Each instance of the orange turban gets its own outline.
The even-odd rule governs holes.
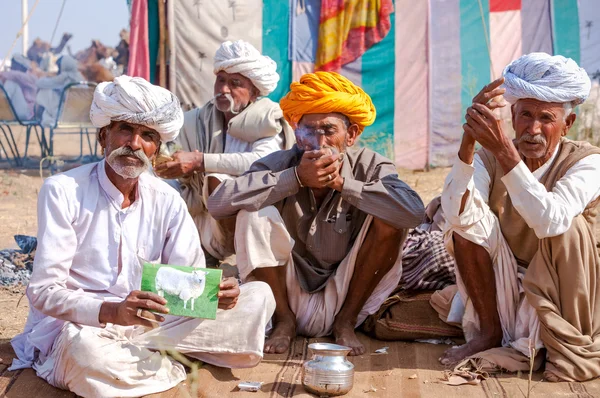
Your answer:
[[[290,92],[279,101],[285,119],[295,128],[298,124],[303,115],[318,113],[340,113],[348,117],[352,123],[358,124],[361,134],[365,127],[371,125],[376,117],[376,111],[370,97],[359,87],[343,76],[334,72],[325,72],[320,71],[313,73],[309,73],[302,76],[299,83],[294,81],[290,87]]]

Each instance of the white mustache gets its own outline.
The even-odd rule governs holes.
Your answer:
[[[220,93],[214,96],[215,101],[217,99],[220,97],[224,97],[228,100],[230,105],[229,110],[229,112],[235,115],[237,115],[239,112],[235,110],[234,105],[235,107],[235,104],[232,96],[228,93]]]
[[[546,138],[542,135],[537,135],[525,134],[519,138],[518,143],[519,144],[523,142],[546,145],[547,143]]]
[[[134,151],[128,146],[124,146],[114,150],[110,153],[109,158],[111,161],[120,156],[133,156],[137,158],[144,163],[145,166],[149,167],[151,163],[149,159],[141,149]]]

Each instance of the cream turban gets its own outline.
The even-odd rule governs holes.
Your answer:
[[[590,92],[591,82],[585,70],[579,67],[574,60],[558,55],[554,56],[539,52],[525,55],[510,63],[504,70],[503,74],[505,78],[504,86],[507,90],[503,97],[511,104],[522,98],[531,98],[546,102],[566,103],[571,102],[573,106],[580,104],[586,100]]]
[[[177,136],[183,124],[183,115],[178,98],[168,90],[154,85],[139,77],[132,77],[123,75],[115,78],[113,82],[103,82],[96,87],[90,111],[90,118],[93,125],[99,128],[109,125],[113,121],[123,121],[135,124],[140,124],[157,131],[160,135],[161,141],[166,142],[173,141]]]
[[[300,82],[293,82],[290,86],[290,92],[279,102],[286,120],[295,128],[304,114],[319,113],[341,113],[348,117],[350,121],[357,124],[361,133],[365,127],[370,125],[375,121],[376,111],[370,97],[359,87],[343,76],[334,72],[317,72],[306,74],[301,77]]]
[[[274,91],[279,80],[276,63],[270,57],[261,55],[259,51],[249,43],[242,40],[233,42],[229,41],[223,42],[215,54],[214,65],[214,73],[216,74],[220,71],[224,71],[231,74],[238,73],[251,80],[254,86],[260,91],[260,95],[265,96]]]

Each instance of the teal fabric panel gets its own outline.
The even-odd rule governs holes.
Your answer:
[[[158,84],[157,71],[157,65],[159,42],[159,27],[158,4],[158,0],[148,0],[148,32],[149,54],[150,78],[150,82],[154,84]]]
[[[375,122],[370,126],[366,128],[360,138],[359,143],[393,160],[394,156],[394,112],[395,102],[394,98],[395,76],[395,12],[390,15],[391,29],[383,40],[366,51],[362,56],[362,87],[365,92],[370,95],[376,109],[377,114]]]
[[[571,58],[579,64],[580,60],[580,31],[578,9],[578,0],[552,0],[553,12],[554,54],[562,55],[566,57]],[[600,3],[595,6],[600,8]]]
[[[479,90],[490,81],[491,77],[490,64],[490,57],[487,42],[489,42],[489,0],[460,0],[460,42],[462,87],[461,92],[461,101],[463,113],[472,104],[472,99]]]
[[[292,64],[288,57],[289,39],[290,7],[290,1],[286,0],[264,0],[262,13],[263,21],[262,49],[263,54],[272,58],[277,64],[277,70],[280,76],[280,80],[277,87],[268,97],[274,101],[279,101],[289,90],[289,86],[292,80]]]

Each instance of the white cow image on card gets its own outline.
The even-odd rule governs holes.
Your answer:
[[[206,271],[195,270],[190,273],[167,267],[162,267],[156,272],[155,287],[158,294],[163,298],[165,292],[171,295],[178,296],[184,303],[184,309],[187,309],[187,303],[191,299],[191,310],[194,311],[194,303],[197,298],[201,296],[204,291],[206,283]]]

